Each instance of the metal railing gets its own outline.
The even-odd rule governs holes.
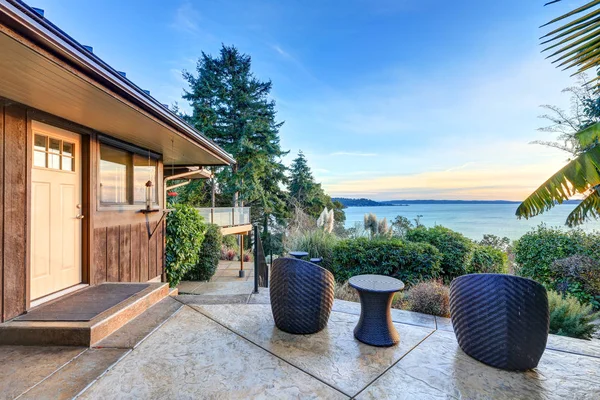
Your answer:
[[[250,224],[250,207],[216,207],[214,208],[197,208],[200,215],[204,217],[205,221],[223,227],[237,226]]]

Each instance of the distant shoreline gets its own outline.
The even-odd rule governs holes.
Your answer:
[[[346,198],[340,198],[338,197],[331,200],[340,202],[345,208],[350,207],[374,207],[397,206],[408,206],[412,204],[489,204],[520,204],[520,201],[498,200],[435,200],[431,199],[417,200],[401,200],[379,201],[363,198],[358,199]],[[568,200],[562,204],[578,204],[581,200]]]

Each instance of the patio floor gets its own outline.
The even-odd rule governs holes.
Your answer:
[[[551,335],[547,349],[537,369],[523,373],[506,372],[489,367],[470,358],[459,349],[449,320],[400,310],[393,310],[393,318],[401,337],[400,345],[390,348],[377,348],[365,345],[354,339],[353,330],[359,318],[360,304],[336,300],[327,329],[317,334],[300,336],[287,334],[274,327],[266,289],[243,302],[226,287],[223,296],[213,291],[210,295],[183,295],[166,299],[104,341],[96,349],[20,347],[0,347],[0,362],[7,373],[0,374],[0,398],[12,398],[22,394],[22,398],[70,398],[77,395],[84,399],[143,398],[360,398],[428,399],[435,398],[551,399],[600,399],[600,341],[584,341]],[[226,304],[215,304],[219,298]]]

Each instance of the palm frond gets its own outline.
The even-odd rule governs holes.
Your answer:
[[[600,66],[600,0],[594,0],[546,23],[543,27],[557,23],[566,19],[575,18],[542,36],[542,44],[546,46],[542,52],[553,51],[548,57],[553,59],[553,63],[557,63],[559,67],[564,67],[564,69],[577,68],[575,74]],[[557,3],[553,1],[547,4]]]
[[[600,184],[600,147],[592,147],[581,154],[570,162],[546,181],[520,204],[516,212],[517,217],[526,219],[538,215],[567,200],[574,195],[578,193],[583,194],[587,193],[590,188]]]
[[[592,218],[598,219],[600,216],[600,194],[598,191],[600,187],[596,185],[592,190],[582,201],[569,215],[566,222],[569,227],[574,227],[579,225],[586,221],[587,219]]]
[[[581,148],[587,148],[599,142],[600,142],[600,123],[596,123],[580,131],[575,134],[576,139],[579,141]]]

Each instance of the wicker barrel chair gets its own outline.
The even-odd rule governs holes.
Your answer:
[[[276,326],[283,331],[294,334],[309,334],[318,332],[326,327],[333,303],[334,297],[334,277],[330,272],[315,264],[298,259],[288,258],[279,258],[274,260],[271,268],[270,285],[270,296],[272,312]]]
[[[514,276],[499,274],[472,274],[459,277],[452,282],[450,293],[450,308],[452,322],[459,346],[470,356],[488,365],[507,370],[519,371],[531,369],[536,367],[545,349],[548,335],[549,321],[549,313],[547,293],[542,285],[532,280]]]

